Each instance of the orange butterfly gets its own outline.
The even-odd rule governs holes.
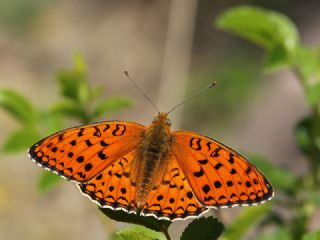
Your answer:
[[[137,213],[148,216],[153,216],[159,219],[174,220],[198,216],[211,208],[219,208],[262,204],[273,197],[272,186],[259,170],[240,154],[219,142],[205,136],[186,131],[170,131],[170,121],[166,113],[159,113],[148,127],[135,123],[118,121],[102,122],[70,128],[54,134],[38,142],[29,149],[29,156],[39,165],[67,179],[77,183],[82,193],[103,208],[121,209],[131,213]]]

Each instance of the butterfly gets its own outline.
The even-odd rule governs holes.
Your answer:
[[[58,132],[39,141],[28,150],[29,157],[39,165],[69,180],[76,182],[82,193],[103,208],[109,208],[173,221],[179,219],[199,216],[211,208],[217,209],[261,204],[272,198],[273,192],[271,184],[261,172],[243,156],[221,143],[208,137],[189,131],[170,131],[171,124],[167,113],[159,112],[148,127],[133,122],[113,121],[105,121],[71,128]]]

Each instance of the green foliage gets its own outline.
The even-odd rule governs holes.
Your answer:
[[[42,171],[39,175],[38,184],[37,188],[40,193],[42,193],[46,192],[50,190],[59,183],[62,179],[61,177],[55,174],[48,171]]]
[[[38,141],[41,136],[38,134],[36,128],[32,127],[25,127],[27,128],[20,129],[15,131],[11,133],[10,134],[5,141],[3,146],[2,147],[2,151],[8,153],[14,153],[18,151],[24,151],[37,141]]]
[[[205,125],[207,123],[213,121],[215,126],[224,124],[231,119],[234,119],[234,115],[241,111],[243,105],[250,102],[257,89],[258,82],[256,80],[258,77],[260,67],[256,64],[249,60],[247,56],[243,56],[243,51],[235,49],[234,56],[230,59],[221,62],[217,68],[210,67],[192,76],[193,80],[188,88],[190,91],[190,95],[196,89],[200,89],[209,82],[215,79],[218,83],[215,88],[207,92],[198,99],[192,101],[184,106],[185,110],[185,115],[183,125],[182,127]],[[210,107],[210,111],[208,111],[208,106]],[[200,100],[202,104],[198,104]],[[216,127],[217,130],[220,127]]]
[[[21,151],[25,152],[30,146],[44,137],[55,132],[63,129],[67,120],[71,119],[75,120],[80,124],[85,124],[90,122],[96,120],[104,114],[113,112],[117,110],[123,109],[131,106],[131,100],[121,97],[102,97],[102,86],[91,87],[87,78],[86,65],[81,55],[76,53],[74,60],[74,67],[71,69],[66,69],[58,71],[57,76],[57,81],[61,98],[58,102],[54,103],[47,109],[39,109],[33,106],[28,99],[19,93],[12,90],[4,89],[0,89],[0,108],[11,114],[13,118],[20,122],[23,127],[9,134],[2,147],[2,151],[12,153]],[[54,175],[48,172],[42,172],[39,178],[38,189],[41,193],[49,190],[59,182],[61,178]]]
[[[270,234],[264,234],[260,236],[259,236],[255,239],[264,240],[290,240],[292,239],[289,233],[283,228],[278,228],[277,230]]]
[[[291,56],[295,51],[299,42],[299,38],[297,30],[295,26],[291,21],[291,20],[284,15],[273,11],[269,11],[261,8],[248,6],[240,6],[232,9],[219,16],[216,22],[216,26],[221,29],[231,32],[248,40],[264,48],[267,53],[266,62],[265,66],[267,70],[277,70],[282,67],[288,65],[291,60]]]
[[[316,208],[319,207],[320,165],[319,157],[320,155],[320,50],[302,46],[299,40],[299,35],[296,27],[292,21],[283,14],[255,7],[244,6],[233,8],[218,17],[216,24],[218,28],[232,33],[262,47],[266,53],[266,58],[264,67],[267,72],[279,70],[280,68],[287,67],[291,69],[296,75],[300,83],[304,90],[306,99],[310,106],[311,113],[300,121],[295,128],[295,136],[297,145],[305,157],[309,165],[309,172],[301,176],[297,177],[289,172],[274,166],[260,157],[253,156],[252,160],[267,176],[281,197],[273,201],[273,208],[280,207],[286,208],[291,214],[291,218],[287,219],[282,219],[278,213],[267,211],[264,213],[276,224],[286,228],[280,228],[271,235],[263,235],[263,239],[293,239],[295,240],[308,238],[307,230],[309,222]],[[231,225],[231,229],[238,224],[244,224],[236,219]],[[240,215],[245,214],[247,210],[244,210]],[[235,237],[239,237],[239,233],[232,236]],[[229,227],[225,235],[229,234]]]
[[[254,207],[248,208],[243,209],[241,212],[226,229],[226,230],[223,235],[223,239],[232,240],[234,240],[241,239],[245,234],[252,226],[254,224],[258,223],[258,221],[262,219],[261,218],[265,216],[266,213],[269,213],[272,208],[272,204],[271,203],[267,203],[262,205]]]
[[[156,232],[145,227],[137,225],[132,225],[134,226],[124,230],[122,230],[113,234],[112,239],[113,240],[118,240],[116,239],[123,240],[121,239],[131,240],[140,239],[161,240],[165,240],[166,238],[162,233]]]
[[[35,123],[36,121],[36,113],[32,105],[31,104],[25,97],[18,93],[12,90],[6,89],[0,89],[0,107],[12,114],[12,116],[23,124],[26,125],[31,125]]]
[[[162,234],[140,226],[135,226],[135,227],[123,230],[117,232],[112,235],[112,240],[164,240],[166,239],[164,235]]]
[[[282,191],[291,192],[295,189],[297,185],[296,185],[298,180],[297,179],[292,173],[287,171],[287,170],[280,168],[274,165],[269,161],[265,159],[261,156],[254,155],[250,155],[249,159],[261,170],[270,181],[275,188],[280,190]]]
[[[309,171],[301,176],[297,176],[272,164],[263,157],[254,155],[250,158],[254,164],[264,172],[275,188],[276,197],[271,203],[243,209],[224,230],[224,226],[216,219],[212,217],[197,219],[190,223],[181,236],[181,240],[196,239],[216,239],[221,235],[221,239],[240,239],[245,236],[248,230],[254,227],[259,231],[258,239],[281,239],[306,240],[319,239],[320,232],[308,233],[308,225],[315,210],[320,207],[320,86],[320,50],[304,46],[300,43],[298,30],[293,22],[284,14],[256,7],[244,6],[230,9],[217,18],[216,25],[219,29],[227,31],[245,39],[261,47],[265,52],[264,71],[268,73],[277,71],[286,67],[293,70],[300,82],[311,110],[309,115],[304,117],[297,125],[294,132],[297,145],[303,154],[309,165]],[[21,124],[20,128],[9,135],[1,149],[6,152],[18,152],[24,150],[42,137],[65,127],[65,122],[71,119],[80,124],[85,124],[95,120],[104,115],[131,106],[131,101],[125,98],[115,96],[102,97],[102,86],[90,86],[87,75],[86,65],[81,56],[76,54],[73,68],[61,70],[57,74],[57,81],[60,97],[59,101],[55,102],[47,109],[39,109],[35,107],[22,95],[12,90],[0,88],[0,108],[9,113]],[[243,61],[244,58],[233,58],[232,64],[219,69],[221,74],[214,75],[224,86],[230,85],[214,95],[221,94],[231,109],[235,102],[243,100],[244,92],[253,85],[256,75],[252,76],[252,69],[260,69],[257,65]],[[159,221],[152,217],[145,217],[107,209],[100,209],[104,215],[114,220],[142,225],[150,229],[136,227],[113,233],[112,240],[133,240],[137,239],[154,240],[170,239],[168,231],[171,221]],[[44,170],[39,177],[38,190],[44,192],[48,191],[62,179]],[[271,224],[276,225],[275,231],[267,234],[263,231],[266,226]],[[201,79],[212,79],[213,73],[209,71],[197,77]],[[288,213],[289,217],[283,218],[277,208],[285,208]],[[207,101],[212,102],[212,96],[208,95]],[[223,75],[228,81],[221,81]],[[201,108],[193,107],[200,112]]]
[[[191,240],[195,239],[200,240],[213,240],[218,239],[224,230],[224,225],[215,218],[211,217],[206,217],[208,218],[201,217],[203,218],[196,219],[190,223],[184,231],[180,239],[181,240]]]
[[[303,240],[319,240],[320,238],[320,231],[318,231],[314,232],[308,233],[303,236]]]

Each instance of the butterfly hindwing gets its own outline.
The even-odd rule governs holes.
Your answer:
[[[207,208],[205,207],[197,201],[185,176],[182,170],[179,166],[174,156],[170,156],[169,162],[167,170],[159,186],[151,191],[142,212],[145,215],[152,215],[160,219],[175,220],[180,219],[184,219],[190,217],[194,217],[198,216],[207,211]]]
[[[48,137],[43,139],[31,147],[28,152],[30,157],[37,163],[43,167],[56,173],[70,180],[81,182],[85,182],[92,178],[117,159],[136,148],[140,140],[140,133],[145,127],[139,124],[126,122],[102,122],[75,127],[56,133]],[[125,142],[125,144],[118,144],[121,142]]]
[[[255,167],[246,159],[238,153],[226,146],[212,139],[192,132],[182,131],[173,132],[174,141],[173,148],[173,153],[186,176],[197,198],[204,206],[217,208],[226,207],[230,207],[242,205],[253,205],[262,203],[272,198],[273,193],[272,186],[259,170]]]
[[[98,174],[98,175],[87,182],[79,185],[80,190],[92,200],[99,204],[100,207],[106,208],[117,209],[121,209],[125,210],[129,212],[136,212],[137,207],[135,201],[136,188],[134,184],[130,179],[132,171],[132,163],[136,154],[134,150],[133,150],[115,161]]]

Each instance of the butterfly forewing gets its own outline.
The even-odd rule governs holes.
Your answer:
[[[174,138],[173,153],[186,176],[191,186],[194,193],[199,201],[205,206],[218,208],[225,207],[231,207],[241,205],[252,205],[262,203],[272,198],[273,192],[271,185],[261,172],[246,159],[238,153],[224,145],[212,139],[192,132],[179,131],[173,133]]]
[[[44,139],[33,145],[29,150],[29,154],[32,159],[45,168],[65,177],[70,180],[81,182],[87,181],[96,175],[117,159],[136,148],[140,140],[140,133],[145,127],[136,123],[122,122],[101,122],[98,123],[71,128],[54,134]]]

